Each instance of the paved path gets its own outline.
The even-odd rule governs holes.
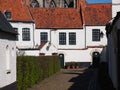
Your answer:
[[[34,87],[27,89],[30,90],[90,90],[89,87],[91,87],[91,78],[93,75],[91,70],[78,69],[76,70],[66,70],[64,69],[59,72],[48,78],[44,80],[39,84],[34,86]],[[92,87],[92,90],[96,90],[98,89],[93,89]]]

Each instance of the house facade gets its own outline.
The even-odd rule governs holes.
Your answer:
[[[6,1],[1,1],[2,4],[1,5],[0,9],[6,18],[10,23],[13,27],[18,33],[19,34],[17,38],[16,39],[16,47],[20,49],[27,48],[33,48],[34,44],[34,39],[33,41],[34,37],[33,39],[34,35],[34,23],[30,13],[27,7],[25,7],[25,2],[21,0],[17,0],[13,1],[14,0],[8,0],[10,1],[4,0]]]
[[[37,56],[39,55],[43,55],[47,56],[48,55],[52,55],[56,54],[60,56],[61,60],[62,63],[63,61],[63,65],[64,67],[66,62],[80,62],[84,64],[89,64],[93,62],[92,60],[95,52],[99,54],[101,53],[102,49],[106,46],[107,42],[107,40],[105,34],[105,23],[111,19],[111,5],[110,3],[106,4],[87,4],[85,0],[73,0],[72,3],[73,3],[71,7],[67,6],[66,5],[66,4],[70,4],[70,0],[51,0],[52,2],[45,6],[44,5],[43,3],[48,3],[46,2],[50,0],[30,0],[32,1],[26,0],[15,0],[13,4],[13,0],[5,0],[0,2],[4,3],[0,8],[0,9],[3,13],[5,16],[5,10],[7,10],[11,12],[11,16],[12,18],[8,20],[14,28],[19,33],[18,37],[16,41],[17,47],[19,49],[19,53],[26,55],[33,55]],[[62,2],[59,4],[57,3]],[[64,5],[61,7],[59,6]],[[16,6],[17,8],[14,7]]]
[[[0,69],[1,67],[0,72],[0,90],[6,90],[10,89],[12,90],[16,90],[16,45],[15,41],[17,33],[16,33],[12,27],[5,18],[4,15],[2,15],[1,11],[0,14],[0,59],[1,57],[0,62]]]
[[[70,8],[30,8],[30,11],[35,21],[35,45],[38,45],[40,48],[40,54],[43,55],[51,55],[55,53],[57,53],[60,57],[61,58],[64,65],[62,66],[64,66],[66,62],[81,62],[81,66],[83,62],[83,64],[89,64],[94,61],[92,61],[94,52],[96,52],[99,54],[100,54],[103,48],[107,45],[107,41],[105,33],[105,23],[111,19],[111,4],[88,4],[84,2],[86,1],[77,0],[75,9],[74,7]]]

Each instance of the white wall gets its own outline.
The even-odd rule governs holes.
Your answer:
[[[112,0],[112,3],[115,4],[120,4],[120,0]]]
[[[10,22],[13,27],[14,28],[18,28],[18,29],[19,36],[17,37],[19,37],[17,42],[16,40],[16,44],[18,48],[33,48],[34,46],[34,39],[33,41],[34,37],[34,23],[30,23],[16,22],[18,23],[14,22]],[[22,28],[30,28],[30,41],[23,41],[22,38]]]
[[[56,35],[57,37],[57,41],[58,49],[81,49],[85,48],[85,37],[84,30],[82,29],[59,29]],[[59,32],[66,32],[67,37],[66,40],[67,38],[66,42],[67,40],[66,45],[59,45]],[[76,45],[69,45],[69,32],[75,32],[76,34]]]
[[[103,45],[107,45],[107,39],[106,35],[105,26],[86,26],[86,45],[89,46],[96,46]],[[101,30],[104,34],[103,38],[100,39],[100,41],[95,42],[97,41],[92,41],[92,29],[100,29],[100,32]]]
[[[112,7],[112,17],[115,17],[117,14],[117,12],[120,12],[120,4],[116,5],[113,4]]]
[[[120,11],[120,0],[112,0],[112,17],[115,17],[118,11]]]
[[[83,50],[59,50],[58,53],[60,54],[64,54],[65,58],[65,62],[92,62],[92,53],[95,51],[100,51],[103,49],[99,48],[92,48],[94,49],[90,48],[89,49]]]
[[[40,45],[41,44],[40,40],[41,42],[40,37],[40,33],[43,32],[47,32],[48,34],[48,41],[50,41],[50,29],[35,29],[34,35],[35,33],[34,37],[35,41],[35,45]]]
[[[39,56],[40,50],[25,50],[25,54],[23,55],[34,56]]]
[[[10,41],[3,39],[5,40],[1,40],[0,38],[0,59],[1,57],[0,62],[0,88],[10,84],[16,81],[16,48],[15,41]],[[8,75],[7,72],[10,71],[10,72]],[[8,52],[7,50],[8,47]],[[9,56],[8,54],[9,51]],[[7,56],[9,57],[6,57]]]

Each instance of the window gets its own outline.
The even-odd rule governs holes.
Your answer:
[[[25,41],[30,41],[30,29],[28,28],[23,28],[22,31],[22,40]]]
[[[8,10],[6,10],[4,14],[5,14],[6,19],[11,19],[11,12]]]
[[[30,6],[34,8],[35,7],[39,7],[39,2],[36,0],[32,0],[30,4]]]
[[[76,45],[76,33],[72,32],[70,33],[69,34],[69,45]]]
[[[66,33],[62,32],[60,33],[59,34],[59,45],[66,45]]]
[[[75,4],[74,0],[70,0],[68,7],[71,8],[75,7],[74,6],[74,2]]]
[[[14,29],[18,34],[18,28],[14,28]],[[18,39],[18,35],[16,35],[16,41],[20,40]]]
[[[50,2],[50,3],[49,7],[54,8],[56,7],[56,3],[52,0]]]
[[[48,40],[48,33],[46,32],[41,32],[40,35],[41,44],[43,42],[47,42]]]
[[[93,29],[92,32],[92,41],[100,41],[100,29]]]

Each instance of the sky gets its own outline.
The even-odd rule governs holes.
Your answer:
[[[88,3],[111,3],[113,1],[111,0],[87,0]]]

